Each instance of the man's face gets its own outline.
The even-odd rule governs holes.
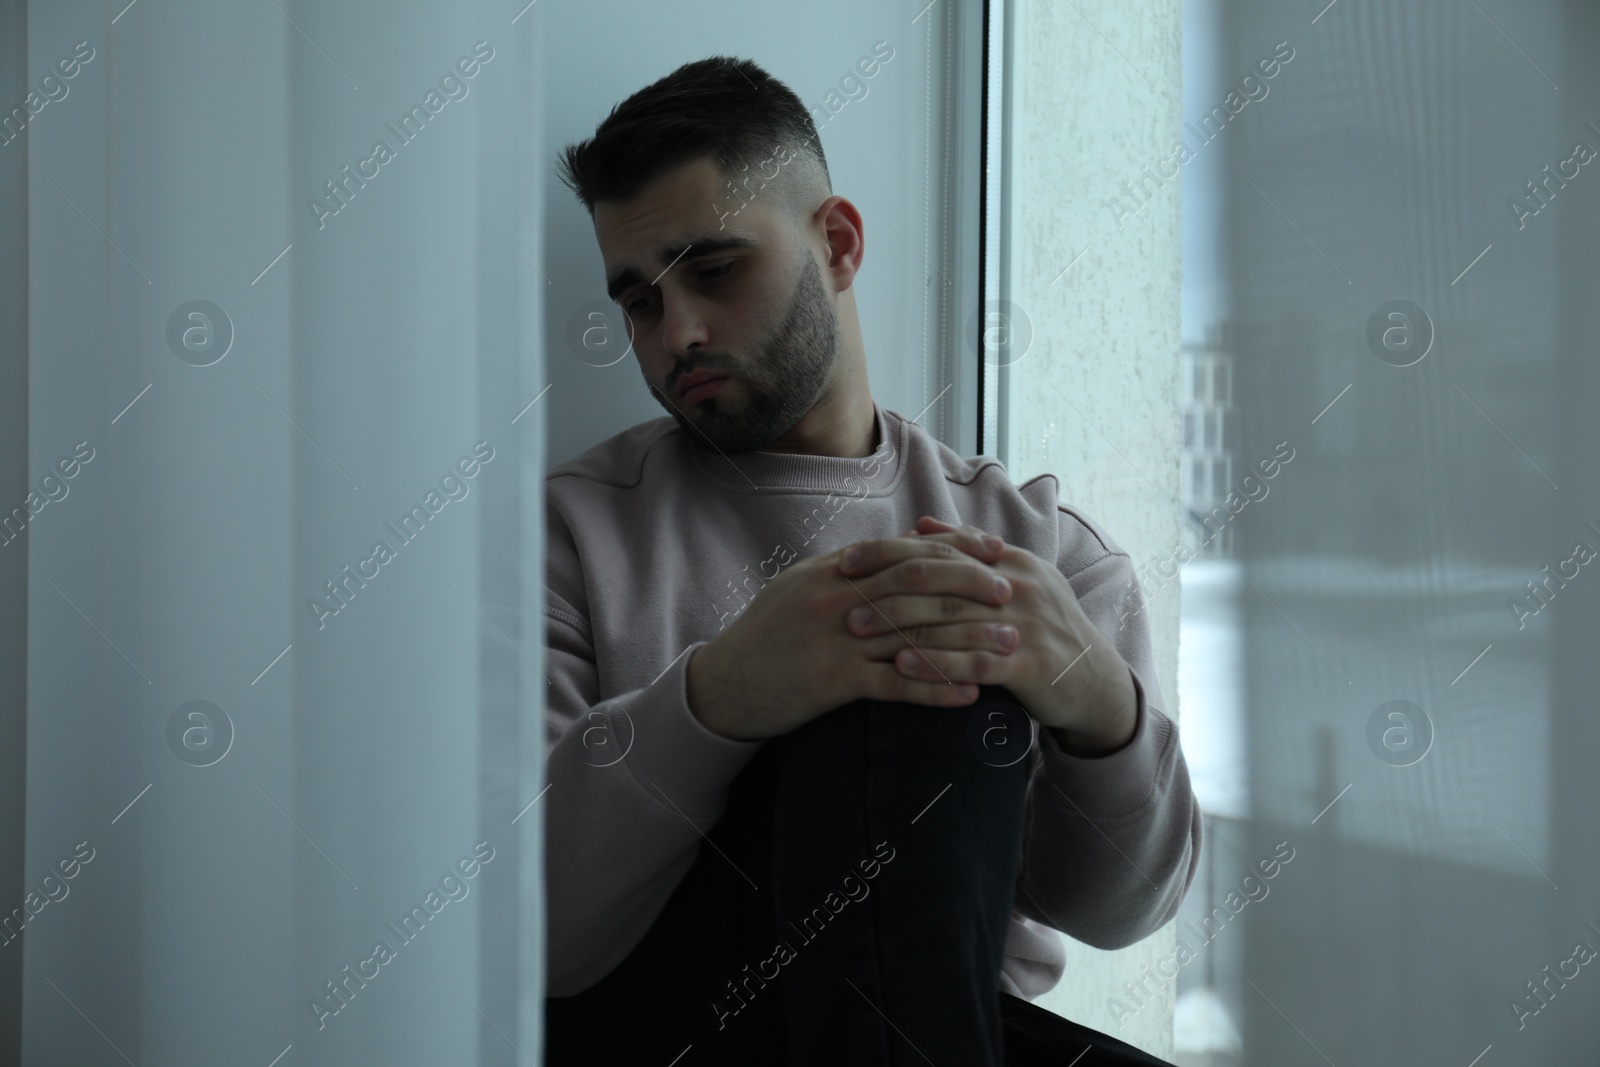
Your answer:
[[[816,260],[775,195],[757,195],[742,209],[709,159],[688,163],[661,176],[632,202],[597,202],[594,221],[611,293],[629,320],[631,342],[650,393],[693,439],[729,453],[764,449],[793,427],[815,405],[833,382],[838,327],[832,291],[825,287]],[[714,395],[687,402],[678,394],[679,379],[701,369],[729,376]]]

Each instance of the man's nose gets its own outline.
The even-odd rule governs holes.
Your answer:
[[[701,302],[688,294],[665,291],[662,292],[661,343],[665,353],[678,360],[690,360],[696,348],[704,347],[710,338]]]

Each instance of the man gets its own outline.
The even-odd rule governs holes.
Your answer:
[[[1025,1048],[1078,1050],[1094,1043],[1104,1056],[1092,1063],[1158,1062],[1094,1032],[1078,1049],[1051,1043],[1070,1025],[1026,1003],[1060,978],[1064,957],[1052,929],[1105,949],[1130,945],[1171,920],[1187,890],[1201,850],[1199,813],[1173,722],[1162,712],[1132,561],[1095,523],[1060,502],[1053,475],[1017,486],[988,458],[964,459],[898,413],[878,407],[870,392],[852,283],[864,257],[863,224],[855,206],[833,193],[815,126],[795,95],[752,62],[717,57],[686,65],[617,106],[592,139],[567,148],[561,177],[591,211],[609,291],[630,321],[630,342],[649,390],[670,416],[619,433],[551,472],[547,479],[549,1063],[1028,1063]]]

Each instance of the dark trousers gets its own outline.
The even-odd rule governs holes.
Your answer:
[[[1006,1067],[1040,1064],[1087,1066],[1165,1062],[999,991],[999,977],[1021,854],[1030,720],[1004,687],[983,686],[973,706],[952,709],[860,699],[764,745],[732,784],[726,812],[702,843],[696,860],[642,941],[608,976],[580,995],[546,999],[546,1063],[549,1067],[907,1065]]]

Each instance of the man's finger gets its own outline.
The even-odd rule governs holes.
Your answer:
[[[998,551],[1004,547],[1003,539],[989,533],[974,525],[966,524],[955,526],[931,516],[924,515],[918,519],[918,532],[923,533],[922,527],[927,526],[927,533],[950,532],[959,532],[977,539],[992,551]]]
[[[851,576],[873,574],[903,560],[921,557],[948,558],[947,554],[931,547],[935,543],[942,543],[986,563],[993,563],[1001,557],[1005,547],[1002,543],[999,549],[991,549],[984,544],[980,536],[969,533],[941,533],[868,540],[852,546],[840,556],[839,567],[841,573]]]

